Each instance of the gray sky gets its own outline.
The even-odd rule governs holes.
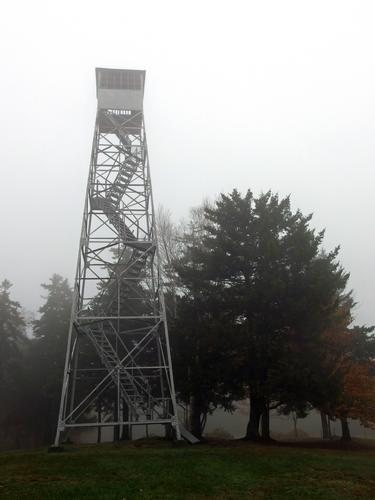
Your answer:
[[[375,128],[375,3],[371,1],[217,1],[69,1],[6,1],[0,19],[2,162],[0,208],[1,217],[0,276],[14,282],[13,296],[27,308],[35,311],[40,304],[41,286],[55,271],[73,280],[96,107],[94,70],[95,66],[146,69],[145,111],[155,202],[171,209],[176,220],[187,215],[189,208],[222,191],[251,188],[257,194],[270,188],[282,195],[291,194],[293,206],[306,213],[314,212],[313,225],[319,229],[326,228],[325,248],[341,245],[341,262],[351,274],[350,286],[355,289],[358,322],[375,323],[373,284],[375,280],[374,192]]]

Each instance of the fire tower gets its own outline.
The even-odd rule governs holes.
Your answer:
[[[96,68],[96,82],[98,106],[93,142],[74,287],[74,295],[55,445],[59,444],[62,432],[71,428],[109,426],[131,433],[134,425],[171,424],[178,440],[182,432],[190,440],[189,433],[180,427],[177,417],[177,410],[165,309],[160,277],[159,261],[147,146],[143,114],[143,102],[145,71]],[[102,414],[101,405],[107,409]]]

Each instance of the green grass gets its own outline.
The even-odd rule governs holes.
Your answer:
[[[375,449],[339,450],[281,446],[263,446],[240,443],[230,445],[200,445],[193,447],[175,447],[171,444],[160,441],[155,443],[143,442],[116,446],[112,445],[69,447],[62,453],[48,454],[46,450],[0,453],[0,498],[17,499],[129,499],[238,499],[242,498],[261,499],[328,499],[375,498]]]

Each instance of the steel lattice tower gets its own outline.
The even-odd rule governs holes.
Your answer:
[[[71,428],[94,426],[115,426],[131,430],[133,425],[172,424],[178,440],[180,436],[163,293],[161,285],[154,212],[143,111],[145,72],[136,70],[119,70],[96,68],[96,81],[98,105],[74,288],[74,295],[55,445],[59,444],[62,432]],[[103,401],[111,410],[99,423],[97,408]]]

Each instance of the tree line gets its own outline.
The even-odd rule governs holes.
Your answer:
[[[27,326],[20,304],[11,298],[11,283],[5,279],[0,286],[0,448],[23,447],[31,447],[46,444],[51,444],[56,427],[68,330],[72,300],[72,291],[67,280],[54,273],[48,284],[43,284],[44,304],[39,308],[40,317]],[[31,336],[28,331],[31,326]]]
[[[373,327],[353,324],[354,298],[347,286],[349,277],[338,260],[339,247],[327,253],[323,247],[324,232],[317,233],[311,226],[311,217],[291,209],[290,200],[269,192],[255,197],[250,190],[243,194],[235,190],[192,211],[189,222],[181,228],[175,225],[166,211],[160,210],[157,219],[160,253],[170,329],[173,365],[179,401],[188,408],[190,429],[198,438],[202,436],[208,416],[218,407],[233,413],[239,400],[249,399],[249,420],[243,435],[250,440],[270,439],[270,410],[304,417],[315,408],[321,414],[324,437],[329,437],[329,420],[340,419],[344,439],[350,439],[348,419],[357,419],[365,426],[372,427],[375,423],[375,340]],[[19,303],[12,299],[10,281],[3,280],[0,289],[0,447],[24,447],[51,443],[56,426],[72,298],[72,292],[67,279],[55,274],[43,288],[45,295],[38,319],[32,322],[30,335]],[[104,403],[99,412],[113,412]]]

